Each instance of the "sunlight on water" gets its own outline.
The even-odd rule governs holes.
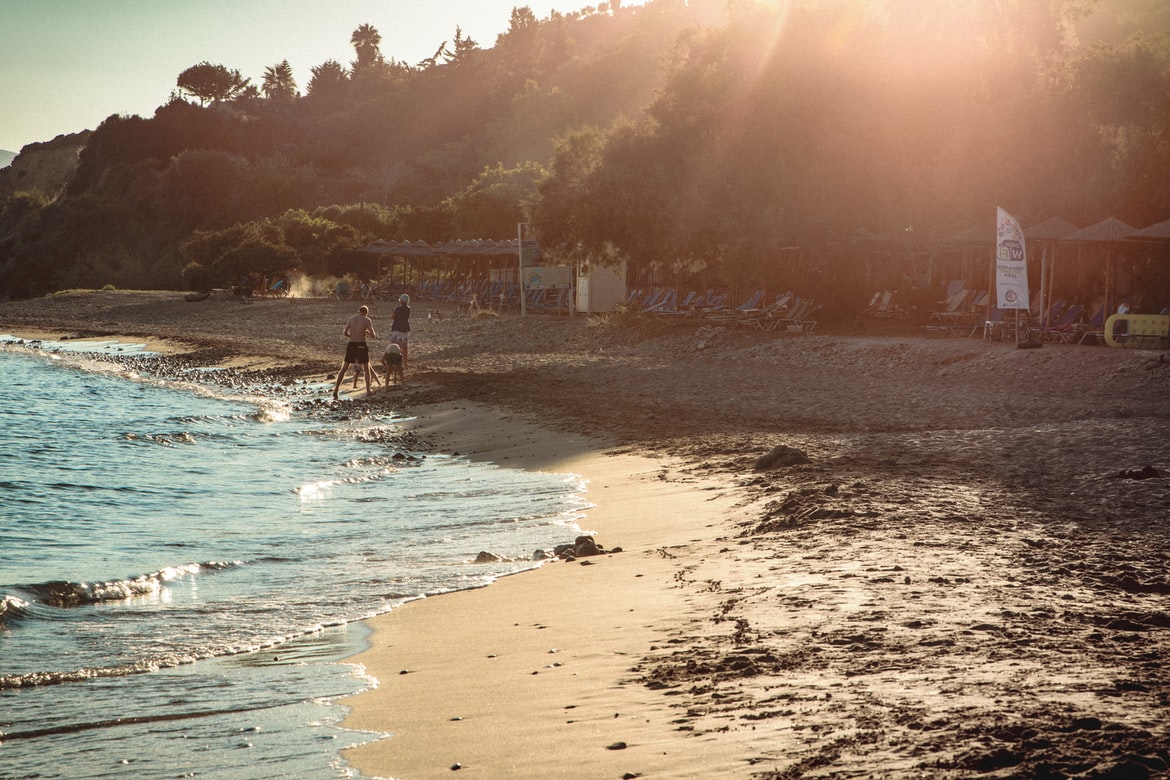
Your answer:
[[[189,773],[232,780],[251,777],[260,761],[278,776],[341,777],[346,771],[336,751],[368,737],[338,730],[341,711],[329,702],[368,684],[357,669],[337,661],[358,649],[366,632],[354,622],[423,595],[482,585],[503,574],[534,565],[532,551],[572,539],[584,503],[580,478],[501,469],[446,456],[404,451],[394,419],[366,421],[305,418],[287,404],[202,386],[179,387],[117,370],[117,364],[65,352],[26,354],[0,345],[0,450],[5,456],[0,488],[7,504],[0,520],[0,726],[5,774],[50,777],[174,777]],[[500,555],[500,564],[471,564],[481,549]],[[101,754],[106,764],[91,767],[85,757]]]
[[[332,481],[321,481],[323,482],[309,483],[296,488],[295,492],[300,496],[301,500],[305,502],[322,500],[328,497],[334,484]]]
[[[292,416],[292,411],[291,406],[286,403],[263,400],[259,403],[255,418],[256,420],[263,423],[287,422]]]

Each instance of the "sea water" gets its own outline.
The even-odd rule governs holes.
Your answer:
[[[374,684],[351,659],[368,634],[360,620],[424,595],[484,585],[505,573],[532,566],[533,551],[572,539],[583,504],[583,487],[575,476],[501,469],[433,453],[404,450],[396,419],[314,416],[269,398],[223,393],[201,375],[186,383],[156,381],[86,353],[95,346],[44,345],[26,352],[0,336],[0,767],[2,778],[327,778],[357,776],[340,758],[340,749],[381,736],[342,730],[345,707],[336,700]],[[499,563],[475,563],[481,549],[505,559]],[[300,392],[324,396],[330,388],[308,386]],[[126,350],[126,345],[106,344],[100,350]]]

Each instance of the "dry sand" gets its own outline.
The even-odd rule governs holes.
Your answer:
[[[355,699],[349,725],[393,734],[346,754],[365,774],[414,779],[459,772],[484,777],[1169,777],[1170,546],[1170,366],[1165,353],[1056,345],[1033,351],[976,339],[938,339],[895,324],[790,337],[688,320],[515,317],[428,318],[429,304],[415,302],[407,389],[349,396],[354,409],[409,411],[443,449],[514,466],[583,474],[595,505],[582,521],[613,554],[547,566],[482,589],[414,602],[375,621],[374,648],[359,658],[381,685]],[[170,339],[194,362],[249,361],[258,376],[325,378],[341,357],[341,322],[358,304],[323,301],[185,302],[175,293],[87,293],[0,304],[0,331],[76,337],[114,334]],[[1120,479],[1148,466],[1159,476]],[[757,462],[776,447],[776,464]]]

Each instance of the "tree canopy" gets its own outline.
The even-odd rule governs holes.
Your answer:
[[[431,57],[413,66],[382,52],[383,36],[370,24],[359,25],[350,38],[356,57],[346,66],[332,59],[314,66],[302,99],[287,59],[265,69],[258,87],[229,66],[201,62],[179,73],[176,96],[149,118],[112,116],[89,136],[64,195],[54,198],[14,191],[0,199],[0,295],[36,294],[67,284],[178,285],[191,263],[213,275],[284,264],[318,274],[344,270],[346,254],[371,239],[510,238],[518,221],[530,222],[545,251],[561,258],[625,258],[636,273],[668,278],[700,273],[713,284],[766,277],[780,284],[836,286],[855,282],[862,272],[848,253],[846,237],[861,229],[919,245],[982,222],[1001,204],[1027,223],[1058,215],[1082,225],[1113,215],[1140,227],[1170,216],[1170,40],[1170,13],[1148,0],[1054,0],[1042,4],[989,0],[797,0],[782,7],[749,0],[650,0],[638,6],[614,2],[538,19],[527,6],[512,9],[507,30],[486,50],[456,26]],[[777,263],[801,246],[800,263]]]
[[[222,65],[214,65],[205,61],[184,70],[178,77],[177,85],[180,90],[198,99],[201,105],[220,103],[232,100],[242,96],[251,81],[242,77],[238,70],[230,70]]]

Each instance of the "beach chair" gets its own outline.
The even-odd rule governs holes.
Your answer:
[[[1046,328],[1049,324],[1058,320],[1066,305],[1065,299],[1059,299],[1051,304],[1047,312],[1042,315],[1040,322],[1040,329]]]
[[[770,329],[771,322],[785,313],[795,296],[792,292],[785,292],[777,295],[771,303],[763,307],[759,312],[745,318],[737,323],[746,327],[758,329]]]
[[[1074,329],[1083,309],[1082,304],[1074,304],[1062,312],[1059,319],[1050,326],[1042,328],[1040,332],[1041,340],[1058,343],[1070,343],[1074,333]]]
[[[942,309],[937,310],[930,315],[930,319],[944,324],[947,330],[959,318],[963,315],[962,307],[967,298],[969,291],[965,289],[961,289],[947,297]]]
[[[717,294],[712,290],[708,290],[706,299],[695,307],[695,313],[699,316],[706,316],[714,312],[719,312],[726,308],[727,293]]]
[[[662,290],[649,305],[642,309],[642,313],[651,313],[660,311],[666,309],[673,309],[677,296],[677,292],[672,288]]]
[[[662,299],[664,294],[663,289],[655,287],[651,290],[643,301],[639,305],[639,311],[643,313],[650,311],[658,306]]]
[[[815,330],[819,322],[816,317],[818,312],[823,308],[822,304],[810,301],[808,306],[795,323],[800,326],[798,331],[793,331],[790,327],[788,332],[798,332],[804,334],[810,334]]]
[[[759,305],[765,292],[761,289],[756,291],[746,300],[734,309],[723,309],[710,312],[706,316],[710,319],[721,321],[735,321],[758,313],[759,309]]]
[[[1083,328],[1079,329],[1079,335],[1075,341],[1079,344],[1083,344],[1087,341],[1095,343],[1099,340],[1104,344],[1104,306],[1102,305],[1089,320]]]
[[[975,325],[967,336],[972,338],[977,332],[982,332],[982,337],[986,340],[1002,340],[1004,336],[1006,326],[1003,321],[1007,310],[996,307],[991,312],[990,317],[983,322]]]
[[[884,316],[891,303],[893,295],[892,291],[887,290],[885,291],[879,291],[874,294],[870,301],[862,312],[863,316],[879,317]]]
[[[735,310],[740,313],[755,312],[759,307],[764,295],[764,290],[758,290]]]
[[[796,299],[788,311],[772,319],[767,330],[794,333],[807,333],[816,327],[816,321],[812,318],[815,311],[821,307],[811,299]]]
[[[547,291],[542,288],[531,288],[525,291],[525,307],[528,313],[545,312]]]
[[[968,327],[966,320],[969,315],[963,305],[971,291],[965,289],[961,289],[949,296],[942,309],[932,312],[925,328],[928,335],[954,335]]]
[[[965,289],[967,283],[962,279],[955,279],[948,283],[946,291],[942,300],[938,302],[938,305],[944,305],[954,296]]]
[[[689,315],[692,311],[695,300],[699,297],[698,291],[692,291],[680,302],[677,301],[677,295],[675,295],[667,305],[656,310],[654,313],[663,316],[670,316]]]
[[[863,316],[868,316],[878,318],[900,318],[905,316],[905,312],[896,304],[894,291],[884,290],[877,293],[866,308],[862,311]]]
[[[558,314],[563,313],[567,314],[569,309],[569,288],[561,288],[556,290],[553,299],[550,303],[549,308],[554,312]]]

